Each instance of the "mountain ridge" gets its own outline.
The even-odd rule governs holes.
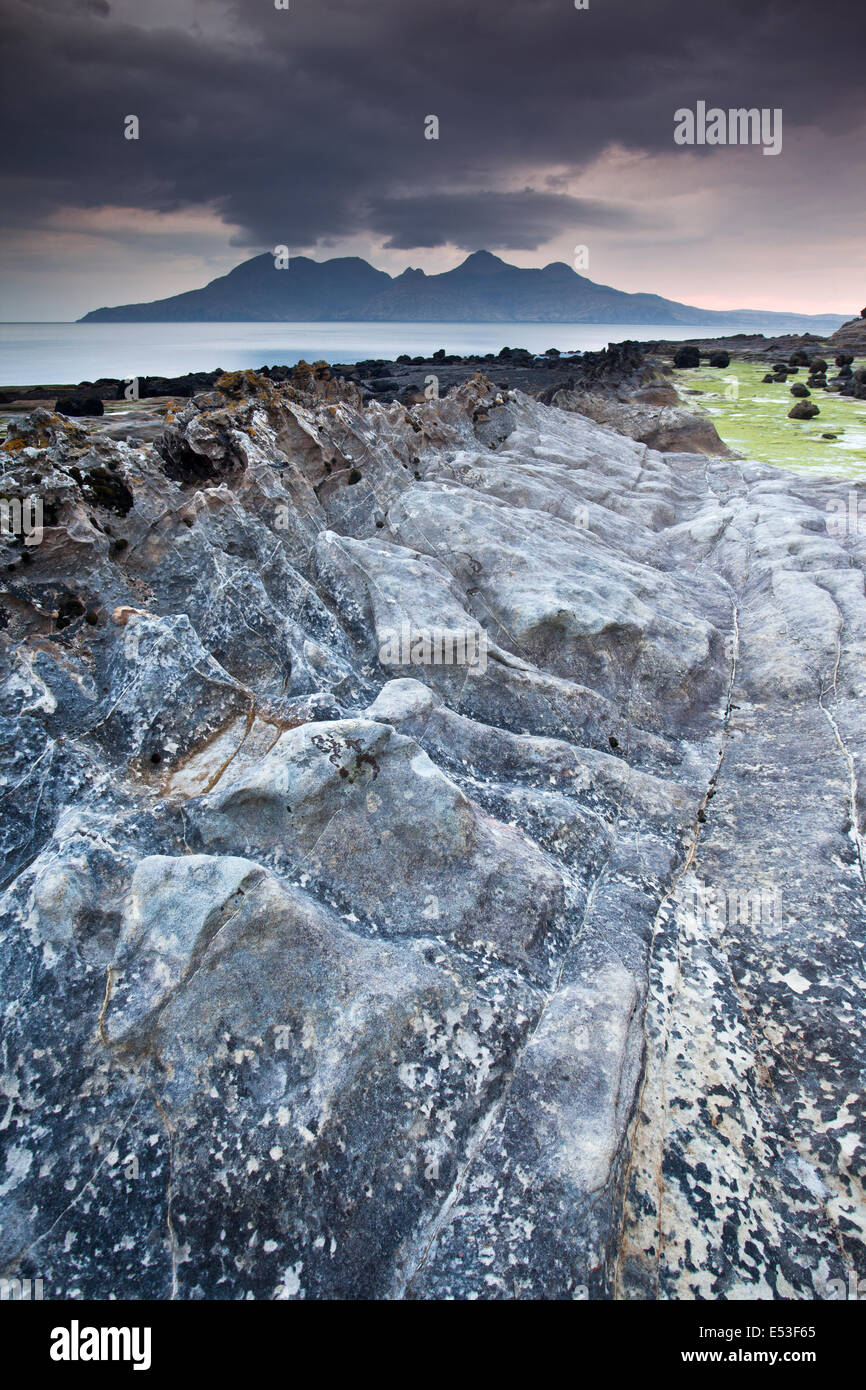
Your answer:
[[[270,252],[252,257],[200,288],[154,301],[94,309],[77,321],[84,323],[131,322],[498,322],[702,324],[772,324],[782,331],[795,325],[832,330],[844,323],[844,315],[812,315],[751,310],[713,311],[648,293],[629,293],[589,280],[561,261],[539,268],[518,268],[481,249],[450,270],[428,276],[423,269],[408,267],[396,277],[377,269],[360,257],[339,257],[320,262],[304,256],[292,258],[288,267],[278,270]]]

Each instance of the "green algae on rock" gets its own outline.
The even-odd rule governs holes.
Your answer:
[[[747,458],[786,468],[807,469],[847,476],[866,476],[866,402],[818,390],[811,395],[820,412],[813,420],[791,420],[787,417],[793,401],[787,381],[765,383],[766,364],[734,360],[727,370],[703,366],[675,376],[678,389],[693,409],[697,404],[708,414],[725,444]],[[866,365],[862,360],[855,362],[855,368]]]

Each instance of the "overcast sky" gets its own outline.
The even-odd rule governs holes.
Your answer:
[[[63,320],[102,305],[151,299],[199,286],[250,255],[280,244],[318,259],[356,253],[394,274],[413,264],[430,272],[449,268],[482,246],[524,267],[573,260],[576,245],[588,246],[591,279],[713,308],[756,308],[853,313],[866,304],[866,6],[858,0],[596,0],[580,12],[571,0],[294,0],[282,11],[270,0],[1,0],[4,193],[0,201],[0,319]],[[759,146],[685,147],[674,144],[674,112],[703,100],[711,107],[782,108],[783,152],[766,157]],[[133,113],[141,121],[138,141],[124,140],[124,118]],[[439,116],[440,140],[423,138],[427,115]]]

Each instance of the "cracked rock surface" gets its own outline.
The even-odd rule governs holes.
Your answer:
[[[700,453],[662,453],[593,419],[473,380],[423,405],[364,403],[351,383],[285,385],[239,372],[169,414],[156,441],[118,440],[41,409],[12,429],[2,451],[2,495],[43,501],[42,544],[4,535],[0,603],[3,897],[0,901],[0,1274],[43,1279],[45,1298],[814,1299],[865,1272],[864,1144],[866,540],[827,524],[853,486]],[[390,662],[389,635],[440,628],[484,638],[483,663]]]

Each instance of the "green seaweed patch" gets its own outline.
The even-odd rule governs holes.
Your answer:
[[[789,387],[796,382],[806,383],[808,372],[803,368],[785,383],[765,383],[763,379],[769,369],[767,364],[733,360],[728,368],[712,368],[705,366],[676,374],[675,382],[683,402],[692,410],[703,410],[710,418],[724,442],[746,458],[780,467],[847,476],[866,476],[866,402],[814,387],[810,398],[819,408],[819,415],[808,421],[789,420],[788,413],[795,401]],[[866,364],[862,358],[855,363],[855,368]],[[691,390],[701,391],[700,395],[687,394]]]

